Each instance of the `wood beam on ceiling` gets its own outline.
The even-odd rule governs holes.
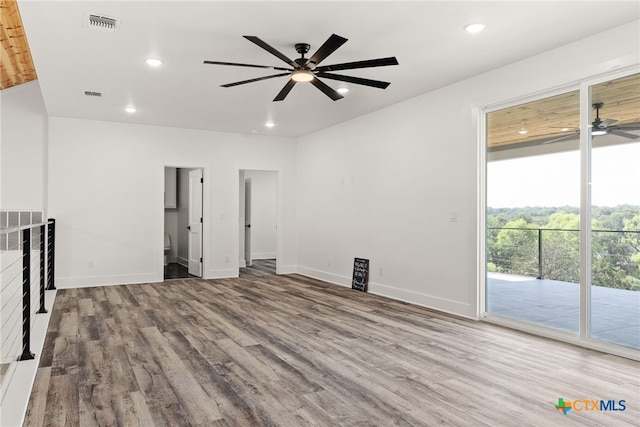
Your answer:
[[[37,76],[31,54],[22,23],[16,0],[0,0],[0,89],[6,89],[21,84],[36,80]]]

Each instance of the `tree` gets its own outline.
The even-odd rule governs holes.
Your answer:
[[[571,213],[558,212],[551,215],[548,222],[543,228],[548,230],[542,231],[543,245],[542,244],[543,274],[544,277],[550,279],[576,283],[579,283],[580,278],[579,241],[579,227],[580,219],[578,215]]]
[[[528,276],[537,276],[537,225],[528,223],[525,219],[521,218],[506,223],[503,228],[496,236],[495,244],[492,249],[492,262],[495,264],[498,271],[512,274],[516,274]]]

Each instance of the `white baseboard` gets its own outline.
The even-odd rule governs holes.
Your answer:
[[[296,265],[280,265],[278,269],[278,274],[293,274],[298,273],[298,270]]]
[[[256,260],[265,259],[273,259],[277,258],[277,256],[276,252],[255,252],[253,253],[252,254],[252,259]]]
[[[351,279],[347,277],[334,274],[310,268],[299,266],[297,266],[297,273],[302,275],[321,280],[331,283],[347,287],[351,287]]]
[[[374,294],[401,301],[436,310],[450,314],[467,318],[477,320],[474,310],[474,306],[456,301],[421,293],[410,291],[387,285],[377,283],[369,281],[368,286],[368,292]],[[352,278],[306,267],[298,266],[297,271],[299,274],[316,279],[346,287],[351,287]]]
[[[147,273],[149,274],[125,275],[95,276],[77,277],[56,277],[55,282],[56,288],[63,289],[79,288],[101,286],[132,284],[151,283],[162,282],[164,279],[163,273]]]
[[[176,262],[180,265],[188,268],[188,259],[186,258],[180,257],[176,257]]]
[[[238,277],[238,270],[233,268],[229,268],[227,269],[211,269],[206,271],[203,277],[205,279],[215,279],[230,278],[234,278]]]
[[[478,320],[475,314],[475,306],[444,298],[402,289],[387,285],[380,284],[373,282],[369,282],[368,287],[368,292],[378,295],[413,304],[473,320]]]

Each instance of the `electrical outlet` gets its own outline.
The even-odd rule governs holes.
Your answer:
[[[93,269],[94,265],[94,263],[91,259],[91,261],[87,261],[87,268],[89,269]]]

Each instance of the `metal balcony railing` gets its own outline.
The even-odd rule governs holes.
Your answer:
[[[579,229],[526,228],[518,227],[487,227],[487,261],[494,264],[498,272],[534,277],[541,279],[545,278],[579,283]],[[592,230],[592,239],[593,259],[608,259],[611,277],[615,276],[613,268],[632,275],[638,268],[638,262],[633,260],[635,255],[640,251],[640,231],[614,230],[598,230]],[[498,235],[504,230],[511,230],[516,232],[499,241]],[[609,283],[593,283],[601,286],[616,287]],[[602,274],[607,277],[606,265]]]
[[[19,226],[0,228],[0,313],[2,320],[0,327],[0,390],[5,392],[16,369],[11,365],[20,361],[33,359],[35,355],[31,351],[31,331],[37,314],[47,313],[45,306],[45,290],[55,290],[54,280],[55,250],[55,219],[44,222]]]

